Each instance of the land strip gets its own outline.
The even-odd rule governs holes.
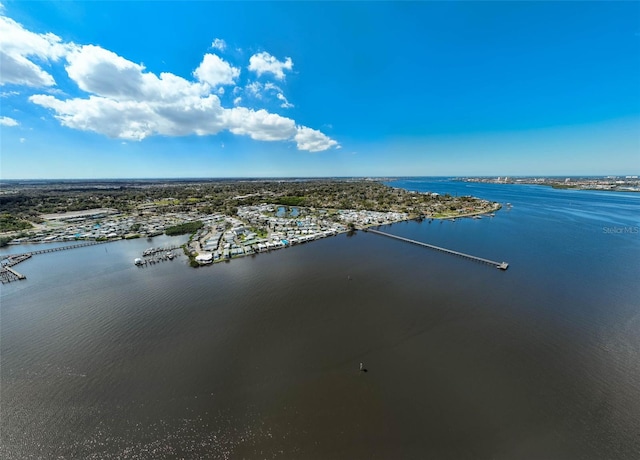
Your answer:
[[[20,183],[4,184],[0,198],[0,212],[15,229],[5,235],[5,241],[12,244],[85,240],[96,241],[150,237],[161,234],[191,233],[192,237],[185,250],[194,263],[203,264],[292,245],[362,228],[418,218],[449,218],[494,213],[501,205],[469,196],[456,197],[434,193],[418,193],[390,187],[374,180],[355,179],[349,180],[310,179],[306,180],[285,180],[153,181],[57,182],[40,184]],[[16,221],[20,230],[15,232]]]

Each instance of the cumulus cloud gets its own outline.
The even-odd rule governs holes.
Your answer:
[[[71,44],[62,44],[61,39],[52,33],[39,34],[28,31],[15,21],[4,16],[0,16],[0,66],[2,70],[0,74],[0,85],[9,84],[17,84],[35,87],[55,86],[55,81],[51,74],[41,68],[42,62],[56,61],[65,55]]]
[[[172,101],[154,100],[120,100],[92,95],[88,99],[76,98],[63,101],[49,95],[34,95],[29,98],[31,102],[54,111],[61,124],[70,128],[100,133],[112,138],[131,140],[141,140],[153,135],[182,136],[192,134],[200,135],[215,134],[224,129],[223,110],[217,95]]]
[[[268,73],[272,74],[277,79],[282,81],[285,77],[284,70],[291,70],[293,66],[293,63],[290,57],[286,57],[284,61],[280,61],[276,58],[267,52],[260,52],[250,57],[250,64],[248,67],[249,70],[256,72],[258,76]]]
[[[338,143],[321,132],[307,127],[301,126],[297,128],[297,132],[294,137],[294,139],[297,144],[298,149],[313,152],[323,151],[335,146],[339,147]]]
[[[235,134],[249,135],[252,139],[266,141],[286,140],[292,138],[296,132],[295,122],[291,119],[262,110],[255,111],[242,107],[237,107],[225,111],[229,131]]]
[[[88,99],[75,98],[63,101],[49,95],[34,95],[29,98],[31,102],[54,111],[62,124],[70,128],[100,133],[112,138],[131,140],[141,140],[152,135],[160,135],[177,136],[193,134],[200,135],[213,135],[225,129],[237,135],[246,135],[256,140],[265,141],[274,141],[295,140],[301,150],[311,150],[307,146],[313,147],[317,152],[319,144],[312,144],[313,140],[308,133],[306,138],[297,138],[298,131],[294,120],[262,110],[254,110],[243,107],[223,108],[215,95],[176,102],[119,100],[91,95]],[[327,149],[336,143],[332,144],[325,144]],[[323,137],[322,133],[311,130]]]
[[[110,51],[95,45],[80,46],[67,56],[67,62],[66,71],[70,78],[84,91],[110,97],[136,99],[142,96],[143,76],[143,67],[125,59]]]
[[[35,87],[50,86],[54,85],[55,81],[51,75],[29,60],[22,56],[12,56],[0,50],[0,66],[2,69],[0,76],[0,84],[9,84],[7,83],[21,84]]]
[[[212,42],[211,46],[213,49],[217,49],[220,51],[224,51],[226,48],[226,42],[222,39],[217,38]]]
[[[0,118],[0,125],[4,126],[13,127],[18,126],[19,122],[12,118],[4,116],[3,116],[1,117]]]
[[[193,74],[199,81],[207,83],[213,87],[220,85],[227,85],[234,84],[236,79],[240,73],[240,69],[233,67],[228,63],[216,55],[207,53],[204,57],[202,62]]]
[[[29,97],[30,102],[51,111],[62,125],[72,129],[95,132],[116,139],[127,141],[140,141],[150,136],[214,135],[224,130],[260,141],[295,141],[299,150],[322,151],[337,145],[336,141],[313,129],[297,125],[294,120],[265,110],[255,110],[241,106],[240,86],[235,86],[232,92],[235,107],[224,108],[219,97],[225,95],[224,85],[235,85],[241,70],[214,54],[208,52],[193,73],[194,79],[190,80],[165,72],[158,74],[148,71],[144,67],[100,46],[63,43],[60,38],[52,34],[36,34],[26,30],[19,23],[0,15],[0,38],[2,46],[2,83],[47,87],[46,94],[35,94]],[[293,65],[289,57],[282,63],[265,52],[252,56],[251,67],[257,74],[272,73],[276,78],[284,79],[284,70],[290,70]],[[68,78],[85,94],[70,97],[52,87],[56,84],[52,76],[41,67],[44,63],[53,64],[63,59]],[[271,83],[259,84],[255,86],[255,94],[274,93],[284,107],[290,105],[279,87]],[[0,122],[3,126],[16,126],[18,122],[8,117],[1,117]],[[211,46],[217,49],[225,48],[224,41],[216,39]]]

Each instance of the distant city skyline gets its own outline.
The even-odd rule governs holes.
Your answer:
[[[450,176],[577,176],[638,175],[640,167],[640,2],[169,2],[20,2],[0,0],[0,179],[275,177]]]

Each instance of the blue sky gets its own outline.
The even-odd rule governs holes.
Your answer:
[[[172,2],[23,2],[0,0],[0,50],[2,57],[0,80],[0,178],[241,177],[450,175],[581,175],[638,174],[640,170],[640,2]]]

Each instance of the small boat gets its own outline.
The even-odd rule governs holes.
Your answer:
[[[172,252],[168,252],[167,251],[166,256],[169,260],[172,260],[174,258],[174,254]]]
[[[137,258],[134,260],[134,264],[138,266],[140,266],[144,264],[143,260],[141,258]]]

